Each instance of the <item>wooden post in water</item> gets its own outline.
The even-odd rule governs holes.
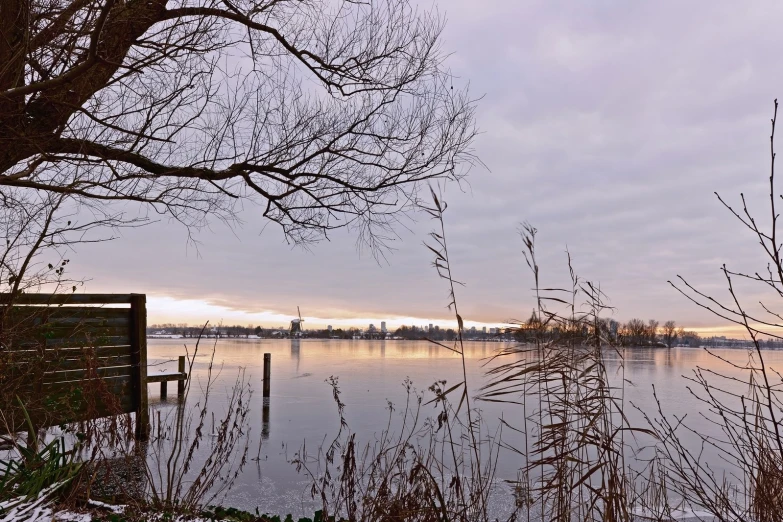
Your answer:
[[[161,381],[160,385],[161,400],[166,402],[167,398],[167,381],[163,380],[165,381]]]
[[[270,388],[271,366],[271,353],[263,353],[263,398],[269,399],[270,395]]]
[[[185,380],[178,380],[178,398],[182,398],[184,396],[185,388]],[[178,361],[178,371],[181,373],[185,373],[185,356],[179,356]]]

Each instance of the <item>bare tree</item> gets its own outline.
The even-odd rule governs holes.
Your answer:
[[[693,331],[687,331],[683,330],[679,337],[681,342],[691,347],[701,347],[701,337],[697,332]]]
[[[208,215],[231,221],[245,202],[258,206],[262,217],[280,224],[289,241],[304,244],[324,237],[331,230],[348,226],[371,247],[382,246],[400,215],[415,204],[419,183],[434,178],[460,179],[473,161],[474,105],[465,88],[455,87],[443,64],[440,36],[444,21],[436,12],[419,13],[405,0],[336,1],[322,0],[47,0],[0,0],[0,191],[6,206],[32,192],[68,198],[71,203],[101,209],[115,201],[137,202],[195,228],[204,224]]]
[[[651,319],[648,321],[647,332],[647,337],[651,343],[655,343],[657,340],[657,336],[659,324],[658,320]]]
[[[723,264],[720,268],[728,294],[723,298],[716,298],[698,289],[681,276],[672,286],[695,304],[727,321],[743,328],[753,344],[746,361],[738,364],[716,353],[711,364],[693,369],[688,389],[705,407],[695,422],[685,417],[667,417],[659,406],[658,419],[650,420],[660,439],[659,449],[666,457],[667,472],[674,481],[670,483],[691,503],[702,506],[719,521],[750,520],[777,522],[783,520],[783,417],[782,373],[769,362],[768,354],[763,348],[764,338],[781,339],[781,318],[769,299],[760,299],[758,308],[742,301],[743,283],[766,289],[772,300],[783,298],[783,261],[781,257],[781,241],[777,231],[779,194],[775,184],[775,160],[774,141],[778,104],[775,99],[770,138],[770,169],[768,179],[768,206],[764,212],[770,217],[764,220],[750,208],[742,193],[739,206],[731,206],[718,194],[718,199],[751,235],[762,249],[765,266],[762,270],[744,273],[733,270]],[[727,471],[719,473],[705,456],[706,451],[716,451]],[[683,331],[682,336],[686,342],[698,341],[698,334]],[[686,443],[686,438],[695,436],[700,449]]]
[[[631,345],[637,346],[642,344],[647,335],[647,326],[642,319],[630,319],[623,327],[625,342]]]
[[[668,348],[671,348],[677,338],[677,329],[675,321],[670,320],[665,322],[662,328],[663,329],[663,333],[662,337],[664,342]]]

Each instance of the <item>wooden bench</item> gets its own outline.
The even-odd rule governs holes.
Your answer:
[[[0,434],[28,430],[25,411],[37,429],[126,413],[135,413],[135,437],[144,440],[149,436],[149,418],[147,386],[148,382],[161,382],[161,393],[165,395],[167,381],[177,381],[180,395],[184,392],[186,378],[184,357],[180,357],[178,371],[147,377],[146,296],[142,294],[23,294],[13,297],[0,293],[0,385],[5,393],[0,395],[4,401],[0,406],[3,421],[0,425]],[[16,402],[17,395],[24,406],[24,411]]]

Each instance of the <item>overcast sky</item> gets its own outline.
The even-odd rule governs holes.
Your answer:
[[[447,64],[479,96],[477,153],[488,169],[474,168],[465,187],[446,186],[448,236],[455,275],[467,285],[457,294],[464,319],[489,324],[530,315],[532,279],[522,256],[517,224],[527,220],[539,230],[539,257],[545,285],[564,284],[566,247],[579,274],[601,284],[616,309],[615,318],[671,319],[691,327],[721,327],[722,323],[688,302],[665,282],[681,274],[710,292],[724,292],[718,267],[724,262],[741,269],[763,269],[765,264],[753,240],[716,200],[714,190],[735,202],[742,191],[763,214],[769,163],[769,124],[774,98],[783,94],[782,31],[783,3],[718,1],[690,2],[576,2],[488,0],[444,0],[438,5],[448,18],[443,48],[453,52]],[[90,278],[86,291],[137,292],[149,294],[149,322],[195,322],[205,320],[273,325],[287,324],[299,305],[309,324],[364,324],[368,321],[447,323],[446,287],[430,266],[431,256],[421,244],[433,224],[423,216],[401,233],[387,264],[378,264],[371,256],[356,250],[353,236],[340,234],[308,251],[287,246],[274,224],[263,230],[259,212],[252,208],[243,215],[245,225],[232,231],[218,223],[199,234],[199,250],[189,247],[185,230],[167,221],[124,234],[114,243],[81,248],[72,258],[72,274]]]

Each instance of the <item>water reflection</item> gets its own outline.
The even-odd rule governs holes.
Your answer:
[[[262,411],[262,421],[261,436],[262,440],[268,440],[270,431],[269,430],[269,424],[270,402],[270,398],[263,398]]]
[[[244,367],[246,376],[255,393],[251,400],[251,447],[255,449],[260,443],[258,470],[253,465],[241,475],[227,503],[253,511],[259,504],[271,511],[298,512],[306,485],[289,463],[290,456],[306,443],[309,450],[316,451],[319,444],[337,432],[340,424],[337,408],[326,380],[331,376],[337,376],[347,420],[358,441],[370,442],[388,420],[387,400],[402,406],[406,397],[403,381],[410,378],[415,389],[426,396],[428,387],[436,380],[445,380],[452,385],[463,380],[459,356],[430,342],[365,340],[292,340],[219,340],[214,361],[223,365],[218,377],[218,386],[209,403],[219,418],[225,410],[226,400],[223,390],[230,390],[239,369]],[[649,348],[606,352],[607,368],[613,384],[621,387],[627,416],[637,425],[643,421],[640,411],[655,412],[657,407],[652,396],[653,384],[667,415],[693,414],[701,409],[700,402],[688,393],[683,375],[689,375],[697,367],[733,374],[738,373],[702,350],[678,348]],[[474,393],[487,382],[484,366],[502,344],[470,342],[465,344],[469,387]],[[484,402],[477,404],[491,431],[502,414],[510,424],[521,425],[523,416],[519,408]],[[180,340],[150,340],[148,357],[151,362],[168,360],[182,351]],[[202,350],[193,367],[190,400],[196,403],[205,381],[210,354]],[[509,452],[499,459],[498,474],[501,479],[514,479],[524,457]],[[263,353],[272,353],[272,399],[265,401],[261,395]],[[719,355],[743,364],[748,356],[743,350],[721,350]],[[157,387],[150,386],[150,399],[156,408],[174,408],[174,403],[156,402]],[[766,363],[778,368],[783,363],[782,352],[769,352]],[[422,406],[422,416],[433,416],[435,405]],[[509,434],[509,444],[521,444]],[[489,365],[510,362],[509,357]]]
[[[298,374],[299,372],[300,354],[300,350],[301,340],[299,339],[290,339],[290,356],[292,360],[296,361],[296,370]]]

